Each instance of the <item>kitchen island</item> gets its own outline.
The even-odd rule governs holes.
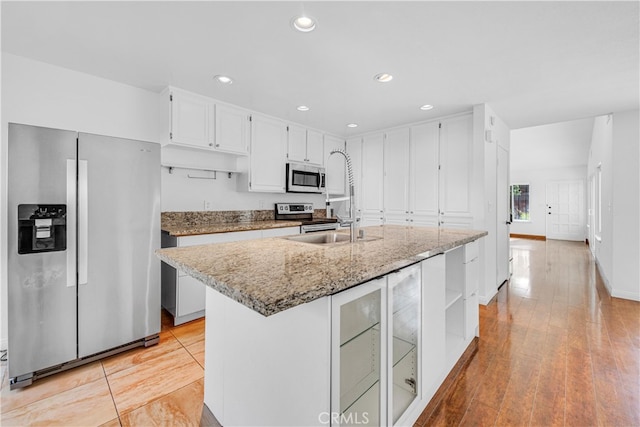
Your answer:
[[[412,423],[477,332],[477,293],[466,283],[477,283],[477,241],[487,232],[414,227],[383,226],[364,228],[365,240],[319,245],[282,238],[275,238],[159,250],[160,259],[207,285],[205,372],[205,403],[223,425],[332,425],[354,423],[377,425]],[[400,375],[405,384],[395,384]],[[396,404],[404,398],[408,403]]]

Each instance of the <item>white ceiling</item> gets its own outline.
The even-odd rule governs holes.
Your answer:
[[[512,130],[639,108],[639,2],[627,2],[438,2],[422,1],[400,2],[330,2],[240,2],[2,2],[2,47],[4,51],[158,92],[168,84],[339,135],[347,136],[467,110],[475,104],[487,102]],[[290,27],[290,19],[303,11],[319,21],[316,31],[301,34]],[[214,74],[228,74],[236,81],[225,87],[211,80]],[[381,71],[395,75],[389,84],[374,83],[373,76]],[[436,107],[427,113],[417,108],[426,102]],[[303,113],[294,108],[303,103],[312,109]],[[353,131],[344,126],[351,121],[361,125]]]
[[[593,130],[594,118],[583,119],[513,130],[510,136],[510,170],[516,171],[563,168],[587,165]]]

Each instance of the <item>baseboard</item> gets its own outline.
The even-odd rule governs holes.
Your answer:
[[[510,236],[512,238],[520,238],[527,239],[536,240],[547,241],[546,236],[539,235],[535,235],[521,234],[511,233]]]

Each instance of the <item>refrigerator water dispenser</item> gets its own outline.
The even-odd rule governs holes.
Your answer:
[[[21,254],[62,251],[66,250],[66,205],[60,204],[20,204],[18,207],[18,253]]]

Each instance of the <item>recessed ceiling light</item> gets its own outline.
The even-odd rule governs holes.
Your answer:
[[[301,105],[297,107],[297,110],[300,111],[309,111],[309,107],[304,105]]]
[[[393,79],[393,76],[391,74],[385,73],[381,73],[374,76],[374,80],[378,82],[384,83],[389,82]]]
[[[421,110],[429,110],[434,108],[433,105],[425,104],[420,107]]]
[[[301,32],[310,32],[314,30],[316,26],[316,22],[312,17],[304,16],[295,17],[291,22],[293,28]]]
[[[223,75],[217,75],[213,77],[215,78],[214,79],[223,84],[232,84],[233,82],[233,81],[230,77]]]
[[[354,123],[351,123],[347,124],[347,127],[351,128],[355,128],[358,127],[358,124]]]

